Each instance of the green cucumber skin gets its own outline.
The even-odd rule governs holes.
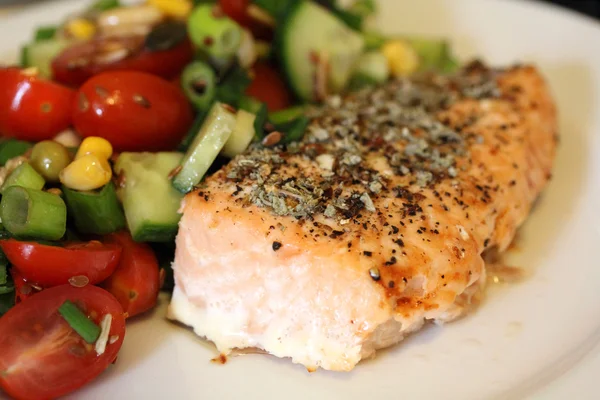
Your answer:
[[[173,152],[145,153],[135,153],[123,152],[119,157],[115,166],[115,171],[124,175],[124,186],[119,190],[128,226],[134,240],[140,242],[169,242],[173,240],[177,233],[180,216],[178,211],[183,195],[173,188],[169,179],[170,172],[179,165],[183,157],[183,153]]]
[[[72,43],[72,41],[64,39],[50,39],[32,43],[23,48],[22,61],[23,67],[37,67],[39,76],[50,79],[52,76],[52,71],[51,64],[52,60]]]
[[[294,67],[301,66],[310,66],[310,51],[338,50],[342,48],[352,54],[349,58],[337,64],[347,66],[348,70],[341,77],[336,74],[330,74],[330,86],[333,86],[333,91],[338,92],[344,89],[350,78],[352,67],[362,53],[364,45],[364,39],[361,34],[348,27],[334,15],[321,7],[311,2],[303,1],[293,5],[275,36],[274,44],[280,63],[283,67],[284,75],[290,87],[298,99],[305,101],[313,101],[312,85],[308,76],[312,77],[312,73],[308,74],[298,74]],[[319,16],[321,10],[333,18],[329,22],[336,24],[335,29],[343,32],[345,36],[345,43],[335,43],[322,38],[313,42],[317,48],[308,50],[289,43],[290,37],[300,25],[305,26],[306,13],[316,12]],[[292,56],[299,53],[304,53],[305,58],[301,62]],[[333,63],[334,57],[330,57],[331,69],[336,69]],[[311,11],[309,7],[316,7]],[[334,75],[336,82],[332,82]],[[295,75],[304,75],[299,77]]]
[[[190,146],[180,165],[181,169],[174,177],[172,183],[177,190],[184,194],[190,192],[203,178],[231,135],[235,126],[235,114],[231,111],[229,107],[217,102],[213,106],[209,112],[193,142]]]

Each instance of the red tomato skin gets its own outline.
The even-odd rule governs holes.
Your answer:
[[[115,298],[103,289],[90,285],[78,289],[67,284],[44,290],[9,310],[0,320],[0,386],[9,395],[18,400],[37,400],[54,399],[72,392],[94,379],[114,361],[122,344],[125,333],[125,321],[122,308]],[[97,323],[108,313],[113,315],[109,335],[118,338],[112,343],[108,343],[104,354],[98,356],[93,347],[83,345],[83,339],[72,330],[57,310],[67,299],[84,308],[83,311]]]
[[[26,281],[45,288],[69,283],[70,278],[76,276],[87,276],[90,284],[97,284],[108,278],[114,271],[118,265],[121,254],[121,247],[116,244],[105,244],[95,241],[84,243],[70,244],[64,247],[43,245],[35,242],[18,241],[13,239],[0,241],[0,246],[13,266]]]
[[[108,235],[107,240],[120,244],[123,248],[121,259],[116,271],[101,285],[117,298],[126,313],[131,317],[152,309],[156,304],[160,288],[160,273],[157,259],[151,247],[145,243],[134,242],[128,232],[120,232]]]
[[[252,96],[265,103],[270,112],[281,110],[289,107],[292,103],[292,96],[284,80],[279,72],[267,63],[259,62],[252,67],[252,73],[254,77],[245,94]]]
[[[70,106],[73,101],[74,91],[68,88],[23,72],[16,68],[0,68],[0,136],[9,137],[30,141],[39,141],[53,138],[57,134],[69,127],[71,120]]]
[[[272,27],[266,25],[252,18],[248,13],[248,7],[250,4],[250,0],[219,0],[219,5],[224,13],[230,18],[232,19],[242,26],[250,30],[255,38],[266,40],[271,40],[273,36],[273,31]]]
[[[18,271],[15,267],[10,269],[10,273],[13,280],[15,291],[15,305],[27,299],[36,293],[35,289],[28,283]]]
[[[174,149],[186,134],[193,121],[193,114],[190,104],[180,88],[161,78],[146,73],[133,71],[115,71],[100,74],[93,77],[80,88],[72,105],[74,127],[83,137],[100,136],[110,141],[116,151],[157,151]]]
[[[143,42],[143,37],[134,37],[119,39],[99,39],[87,42],[67,48],[53,60],[52,65],[53,79],[66,85],[77,87],[81,85],[93,76],[103,72],[127,70],[144,72],[162,77],[166,79],[171,79],[181,72],[184,67],[193,59],[193,49],[191,42],[187,39],[178,45],[170,49],[162,51],[150,51],[142,49],[132,56],[112,63],[96,63],[92,62],[78,66],[73,66],[73,61],[87,55],[91,56],[101,44],[107,41],[116,41]]]

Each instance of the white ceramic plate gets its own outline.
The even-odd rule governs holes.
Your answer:
[[[364,399],[368,398],[447,399],[518,398],[529,396],[562,399],[569,395],[576,399],[598,398],[597,377],[600,371],[600,264],[597,255],[600,242],[600,25],[587,18],[536,2],[500,0],[388,0],[381,2],[380,27],[390,32],[449,36],[461,58],[468,58],[478,55],[495,64],[529,61],[538,64],[550,81],[559,106],[562,138],[553,180],[520,235],[519,249],[510,255],[510,262],[527,270],[531,275],[522,283],[492,288],[488,298],[475,314],[444,327],[429,327],[392,349],[380,353],[376,359],[361,363],[352,373],[308,372],[300,366],[262,355],[250,355],[231,359],[224,367],[209,362],[216,354],[214,348],[193,336],[188,330],[164,321],[165,302],[151,315],[131,322],[118,362],[92,384],[71,397],[95,399],[137,398],[214,399]],[[0,18],[0,56],[7,60],[16,57],[18,45],[31,37],[34,26],[59,20],[67,13],[82,7],[84,2],[62,0],[9,12]]]

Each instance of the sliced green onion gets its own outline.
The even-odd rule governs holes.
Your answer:
[[[7,161],[15,157],[20,156],[27,152],[33,145],[29,142],[12,139],[8,140],[0,144],[0,165],[4,166]]]
[[[55,35],[57,31],[57,27],[53,26],[43,26],[38,28],[35,32],[34,39],[35,42],[47,40],[52,39]]]
[[[7,281],[7,275],[8,277],[7,269],[7,265],[5,264],[0,264],[0,286],[2,286],[6,285]]]
[[[365,50],[376,50],[382,47],[388,39],[388,37],[386,37],[380,33],[371,31],[363,32],[363,37],[365,46]]]
[[[58,310],[60,314],[72,328],[76,332],[88,343],[91,344],[95,343],[100,334],[100,327],[88,318],[75,304],[68,300],[66,300],[59,308]]]
[[[254,0],[252,3],[260,8],[272,16],[275,20],[279,21],[283,20],[288,13],[300,0]]]
[[[0,286],[0,295],[14,292],[14,286],[10,285],[4,285]]]
[[[306,116],[302,116],[284,124],[274,126],[277,130],[285,134],[280,143],[283,144],[288,144],[292,142],[300,141],[303,137],[307,127],[310,121]]]
[[[11,234],[20,237],[37,239],[56,240],[60,239],[64,235],[66,228],[66,220],[67,212],[65,203],[60,196],[39,190],[25,188],[17,186],[12,186],[4,191],[0,206],[0,212],[4,226]]]
[[[125,217],[120,203],[117,197],[114,184],[110,182],[98,191],[77,191],[63,186],[62,188],[69,216],[73,221],[78,233],[103,235],[117,231],[125,227]]]
[[[110,233],[121,229],[125,227],[125,218],[120,204],[117,197],[114,184],[110,182],[99,191],[79,191],[68,188],[63,185],[62,188],[69,215],[72,219],[78,231],[82,233],[97,234],[101,235]]]
[[[221,78],[216,88],[216,100],[223,103],[236,107],[240,107],[240,103],[245,96],[244,94],[251,81],[247,70],[238,66],[236,66],[227,72],[227,74]]]
[[[28,163],[22,163],[9,174],[1,188],[0,193],[4,193],[6,189],[13,186],[17,186],[39,190],[44,187],[45,181],[43,177],[35,171],[35,169]]]
[[[14,287],[13,290],[7,293],[1,294],[0,295],[0,316],[4,315],[7,311],[15,305],[15,302]]]
[[[194,9],[188,19],[188,31],[191,39],[194,44],[211,55],[218,58],[228,58],[234,56],[240,46],[242,33],[242,29],[236,22],[224,15],[219,15],[215,11],[213,4],[201,4]]]
[[[182,72],[181,83],[183,89],[190,102],[200,111],[205,111],[209,109],[216,95],[216,75],[213,69],[208,64],[201,61],[195,61],[187,66]]]
[[[285,123],[297,118],[303,116],[306,110],[305,106],[299,105],[298,106],[294,106],[278,111],[269,114],[269,121],[276,125]]]

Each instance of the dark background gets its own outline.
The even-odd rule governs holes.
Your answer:
[[[547,0],[548,2],[567,7],[571,8],[575,10],[589,15],[600,19],[600,0]]]
[[[582,13],[584,13],[597,18],[600,18],[600,0],[538,0],[540,1],[544,1],[573,9]],[[0,6],[20,4],[26,3],[40,0],[0,0]],[[404,0],[407,1],[412,1],[410,0]]]

